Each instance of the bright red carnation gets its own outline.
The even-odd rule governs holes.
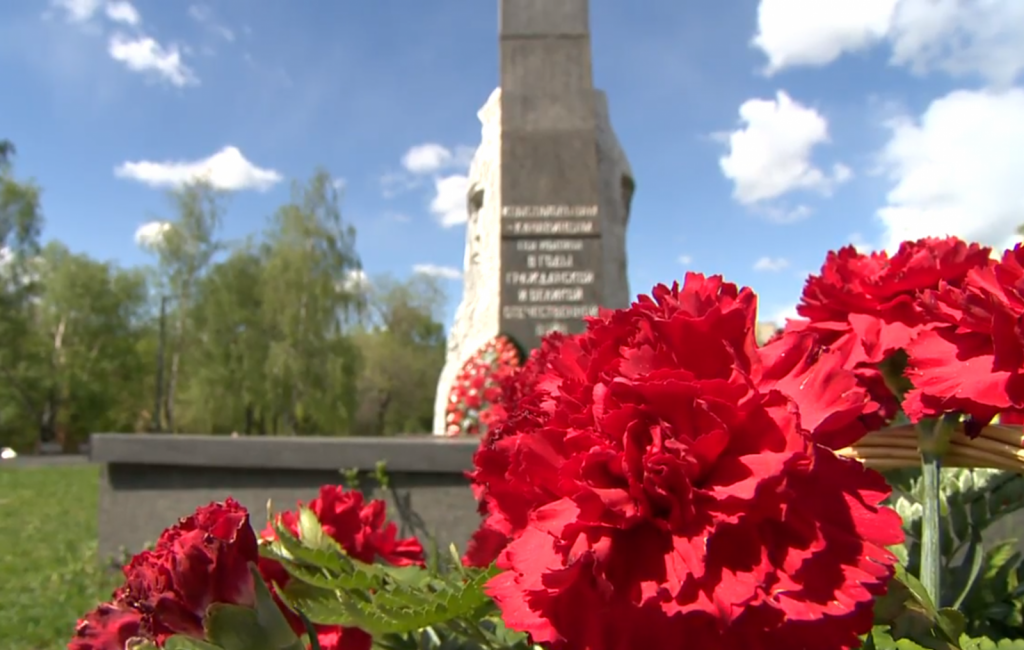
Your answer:
[[[938,288],[941,283],[957,285],[963,282],[969,271],[988,264],[990,249],[950,238],[929,238],[904,242],[892,257],[882,251],[866,255],[859,253],[851,246],[829,253],[819,275],[808,277],[797,313],[813,322],[849,322],[860,339],[866,361],[878,364],[891,352],[905,347],[930,320],[920,300],[921,291]]]
[[[563,341],[545,368],[533,395],[516,408],[528,414],[506,425],[513,428],[493,443],[507,458],[503,475],[491,468],[477,473],[495,507],[507,512],[516,508],[517,486],[536,485],[548,495],[542,503],[531,503],[528,523],[497,560],[502,572],[487,585],[507,624],[556,649],[623,650],[680,645],[723,648],[776,647],[854,648],[871,625],[873,599],[886,588],[895,559],[884,547],[902,541],[901,519],[880,504],[890,491],[882,476],[813,443],[794,403],[779,391],[760,392],[751,376],[759,364],[754,339],[755,298],[752,291],[690,273],[683,288],[659,286],[628,308],[589,321],[587,333]]]
[[[985,306],[992,299],[977,296],[984,277],[991,275],[990,249],[951,237],[904,242],[893,257],[885,253],[859,254],[851,246],[830,254],[819,275],[808,278],[798,312],[811,322],[790,321],[785,330],[814,330],[817,343],[825,347],[846,346],[845,338],[854,337],[857,341],[846,356],[845,367],[854,371],[876,410],[859,418],[868,431],[882,426],[902,409],[914,421],[960,410],[974,419],[973,431],[987,423],[998,411],[977,360],[968,368],[952,361],[956,358],[976,358],[992,345],[992,308]],[[887,383],[879,364],[901,350],[911,358],[905,375],[918,389],[908,394],[902,405]],[[978,400],[966,394],[979,392],[990,396]],[[1012,407],[1004,391],[1001,407]],[[853,429],[846,431],[848,441],[855,441]]]
[[[793,399],[799,407],[802,426],[811,431],[815,442],[835,450],[852,445],[869,432],[880,428],[899,406],[883,382],[874,383],[880,376],[874,368],[861,369],[859,377],[853,369],[859,356],[859,339],[845,323],[816,323],[794,320],[789,322],[784,330],[758,350],[762,365],[754,374],[760,391],[776,389]]]
[[[532,400],[537,394],[538,384],[542,381],[549,362],[557,356],[557,350],[568,336],[558,332],[553,332],[544,337],[539,347],[533,350],[527,362],[518,371],[502,377],[500,398],[496,400],[494,408],[494,426],[489,428],[474,456],[474,470],[467,473],[484,520],[469,542],[462,562],[468,566],[487,567],[496,559],[511,537],[524,528],[534,504],[547,502],[552,497],[543,487],[529,483],[519,484],[506,484],[502,481],[493,482],[494,489],[508,493],[500,500],[508,509],[501,508],[489,494],[490,478],[504,476],[509,459],[505,448],[495,444],[499,439],[515,433],[515,422],[521,418],[531,418]]]
[[[972,416],[974,429],[983,426],[1000,413],[1006,413],[1009,421],[1024,408],[1024,249],[1020,245],[1005,252],[999,263],[987,264],[972,270],[961,285],[946,284],[926,294],[926,299],[937,324],[908,345],[908,376],[916,388],[907,395],[904,407],[913,420],[936,416],[949,411],[963,412]]]
[[[380,561],[396,566],[423,565],[424,561],[422,544],[415,538],[399,539],[396,524],[386,521],[386,503],[381,500],[364,501],[362,493],[355,491],[346,491],[342,486],[321,486],[318,497],[312,500],[307,506],[317,517],[325,533],[337,542],[349,556],[366,563]],[[322,650],[370,650],[373,638],[361,629],[327,625],[321,625],[316,627]],[[301,620],[282,603],[276,593],[278,588],[284,588],[290,580],[290,576],[278,561],[267,558],[259,558],[259,569],[295,632],[302,635],[305,631]],[[285,512],[278,515],[278,521],[293,535],[299,535],[298,512]],[[261,536],[264,540],[274,540],[277,536],[272,526],[268,525]]]

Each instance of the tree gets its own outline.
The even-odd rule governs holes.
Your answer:
[[[224,247],[217,238],[223,215],[225,195],[205,181],[200,180],[186,185],[171,193],[170,198],[176,217],[168,222],[160,240],[154,247],[158,261],[161,295],[173,301],[173,326],[168,337],[170,360],[163,403],[164,428],[176,432],[176,410],[183,358],[187,351],[191,334],[188,321],[197,285],[213,263],[215,256]]]
[[[354,387],[357,370],[357,354],[348,335],[358,310],[360,296],[348,279],[362,267],[355,249],[355,230],[342,220],[336,191],[330,173],[319,169],[306,184],[294,183],[291,201],[277,210],[265,234],[263,253],[265,260],[263,311],[269,347],[265,370],[269,408],[274,415],[271,425],[276,431],[278,420],[286,433],[338,434],[348,430],[354,405]]]
[[[132,425],[132,414],[124,409],[126,398],[139,398],[138,387],[144,372],[136,346],[143,327],[147,292],[144,274],[138,271],[124,271],[71,252],[62,244],[54,242],[46,247],[34,265],[37,289],[24,316],[29,328],[18,339],[16,351],[18,363],[8,367],[5,376],[18,409],[7,411],[18,432],[36,431],[40,442],[81,442],[91,431],[122,430]]]
[[[192,424],[199,430],[217,433],[238,431],[266,433],[267,402],[266,385],[263,379],[269,343],[263,321],[264,281],[265,263],[253,243],[247,242],[234,250],[226,260],[212,267],[207,275],[198,283],[191,318],[195,332],[191,368],[186,389]]]
[[[31,180],[20,180],[15,177],[13,167],[14,145],[5,140],[0,143],[0,405],[0,429],[5,431],[4,438],[12,438],[18,430],[18,421],[26,407],[31,406],[32,394],[24,375],[32,370],[32,357],[28,352],[32,335],[31,308],[38,291],[38,283],[33,271],[39,249],[39,238],[43,223],[40,201],[40,190]]]
[[[430,431],[432,424],[434,401],[434,388],[443,366],[445,355],[445,331],[440,319],[442,309],[446,302],[443,290],[434,278],[423,275],[415,275],[404,283],[385,277],[374,281],[369,298],[369,322],[358,338],[358,347],[362,355],[362,369],[357,388],[357,397],[360,407],[355,432],[362,435],[384,435]]]

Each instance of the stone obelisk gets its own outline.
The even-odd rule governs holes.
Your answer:
[[[528,354],[549,331],[581,332],[585,327],[583,317],[597,314],[598,307],[619,308],[629,304],[625,237],[634,185],[632,172],[610,124],[606,95],[593,87],[588,0],[499,0],[500,84],[478,114],[482,125],[482,140],[471,165],[463,294],[449,338],[446,362],[439,381],[435,410],[434,434],[445,434],[445,411],[453,381],[464,363],[482,346],[499,334],[507,335]]]

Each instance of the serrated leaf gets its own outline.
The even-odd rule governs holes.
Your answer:
[[[207,638],[215,645],[225,650],[280,650],[271,644],[265,632],[260,625],[257,612],[253,609],[222,603],[215,603],[208,607],[204,623]]]
[[[962,650],[1024,650],[1024,639],[1000,639],[998,642],[986,637],[970,638],[965,635],[960,640],[960,646]]]
[[[315,513],[307,507],[300,507],[298,511],[298,537],[305,547],[317,550],[326,550],[333,547],[327,541],[334,542],[332,538],[324,532],[322,525]]]

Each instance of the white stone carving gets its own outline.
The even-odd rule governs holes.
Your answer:
[[[444,435],[446,430],[445,416],[452,384],[465,362],[486,343],[499,334],[501,281],[501,88],[494,90],[478,114],[481,124],[481,142],[475,153],[469,172],[468,211],[462,297],[448,339],[446,361],[438,382],[433,431],[434,435]],[[631,168],[611,126],[606,95],[601,91],[594,91],[597,123],[599,172],[601,176],[600,210],[604,268],[602,272],[604,307],[617,308],[628,306],[631,297],[629,293],[625,239],[633,181]]]

